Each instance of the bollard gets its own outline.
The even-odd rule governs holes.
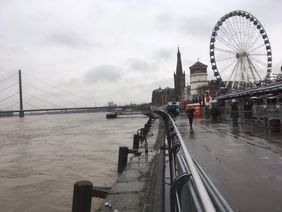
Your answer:
[[[89,212],[91,211],[91,207],[92,191],[93,185],[91,182],[87,181],[78,181],[74,184],[73,199],[72,212]]]
[[[148,122],[146,125],[145,123],[145,129],[149,130],[151,126]]]
[[[148,155],[148,143],[146,137],[145,140],[145,155]]]
[[[147,131],[150,127],[149,124],[145,124],[144,127]]]
[[[122,173],[125,168],[127,164],[128,151],[128,147],[124,146],[120,146],[122,147],[119,147],[119,151],[118,164],[118,173]]]
[[[139,135],[139,139],[141,143],[144,141],[145,136],[144,135],[143,128],[137,130],[137,134]]]
[[[141,135],[142,136],[144,137],[145,136],[144,129],[145,128],[142,128],[140,129]]]
[[[149,131],[149,129],[148,128],[144,128],[144,132],[143,130],[144,134],[145,137],[148,133]]]
[[[133,149],[137,149],[138,151],[139,147],[139,140],[140,136],[138,134],[134,134],[133,143]]]
[[[141,135],[145,137],[147,135],[148,129],[144,128],[141,128]]]

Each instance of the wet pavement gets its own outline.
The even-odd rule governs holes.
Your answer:
[[[253,128],[249,125],[240,126],[232,126],[230,122],[213,122],[203,119],[194,119],[194,130],[190,130],[187,117],[185,116],[179,116],[176,120],[176,124],[189,151],[192,157],[197,160],[204,169],[210,178],[221,192],[233,209],[235,211],[282,211],[282,138],[281,134],[265,132],[263,129]]]

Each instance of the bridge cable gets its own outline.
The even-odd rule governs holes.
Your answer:
[[[18,84],[18,82],[15,83],[4,88],[0,90],[0,93],[12,87],[13,87],[13,86]]]
[[[8,109],[9,108],[13,107],[15,105],[19,104],[19,101],[16,102],[2,109],[4,111]]]
[[[40,88],[36,88],[36,87],[29,84],[25,84],[25,87],[27,85],[28,86],[35,89],[43,92],[49,95],[50,96],[54,97],[65,102],[68,102],[74,105],[78,104],[76,103],[71,101],[63,98],[61,97],[59,97],[44,90]]]
[[[59,106],[53,103],[51,103],[41,98],[35,96],[27,93],[25,92],[22,93],[24,94],[34,98],[46,103],[47,103],[53,106],[59,107]]]
[[[17,93],[15,93],[5,98],[0,100],[0,103],[16,95],[18,95],[18,91]]]
[[[13,74],[1,80],[0,79],[0,83],[11,78],[16,75],[18,74],[16,73],[14,74]]]
[[[21,73],[24,75],[35,80],[45,84],[52,87],[65,92],[78,97],[81,99],[85,100],[92,103],[96,104],[97,103],[84,97],[78,95],[74,93],[59,87],[51,84],[47,82],[41,80],[31,76],[25,73]]]
[[[34,108],[35,109],[39,109],[41,108],[37,106],[27,102],[23,103],[26,105],[28,105]]]

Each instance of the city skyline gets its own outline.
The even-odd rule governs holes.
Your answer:
[[[139,2],[131,0],[112,1],[112,0],[99,2],[87,0],[78,2],[62,0],[54,2],[30,0],[24,1],[16,0],[8,1],[2,0],[0,4],[0,78],[16,73],[20,69],[27,74],[76,93],[97,103],[99,107],[113,101],[118,104],[139,103],[150,102],[152,91],[160,86],[163,88],[167,86],[173,87],[173,75],[176,69],[177,53],[177,47],[180,47],[183,68],[186,73],[186,83],[189,82],[189,67],[199,60],[208,66],[209,79],[213,79],[213,74],[209,60],[209,42],[214,25],[224,15],[234,10],[243,10],[249,12],[257,18],[265,28],[271,43],[273,58],[273,72],[279,72],[282,64],[282,54],[280,50],[282,43],[280,36],[282,32],[280,25],[282,18],[278,15],[282,8],[282,4],[277,1],[239,1],[235,2],[225,1],[205,1],[200,3],[192,1],[145,1]]]

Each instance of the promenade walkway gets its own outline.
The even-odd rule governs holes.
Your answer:
[[[176,118],[176,124],[183,138],[192,157],[197,160],[226,199],[234,211],[282,211],[282,138],[280,134],[267,134],[261,129],[254,130],[249,126],[240,126],[234,127],[228,122],[220,122],[216,123],[203,119],[194,119],[194,130],[190,130],[187,117],[183,115]]]

